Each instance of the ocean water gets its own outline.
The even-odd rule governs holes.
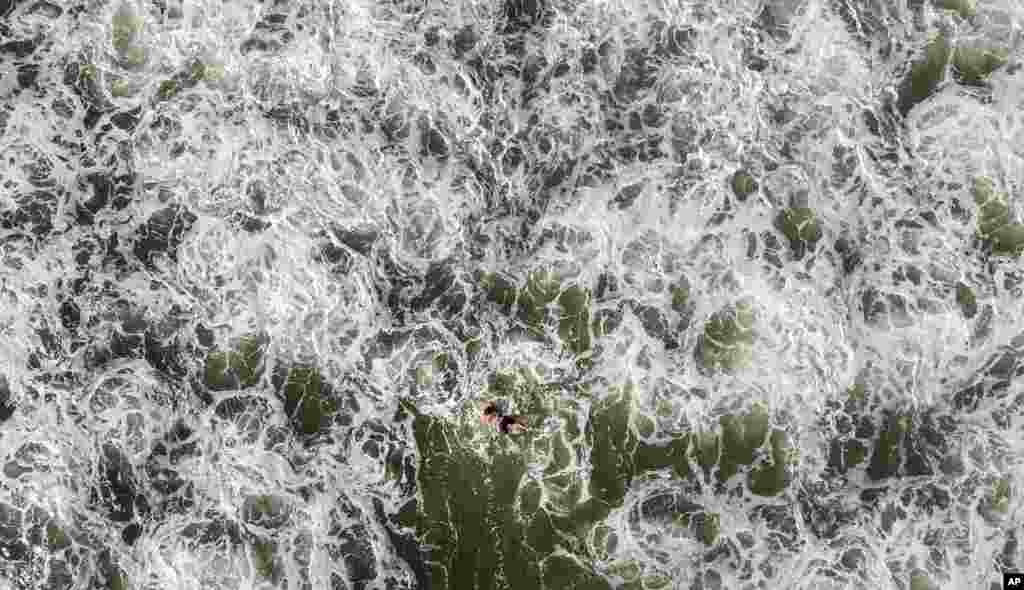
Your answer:
[[[1,0],[0,28],[0,589],[606,590],[735,589],[996,590],[1005,572],[1024,570],[1024,363],[1024,234],[1019,197],[1024,196],[1024,7],[1019,0],[413,1]],[[479,403],[491,399],[530,421],[527,434],[505,437],[479,422]]]

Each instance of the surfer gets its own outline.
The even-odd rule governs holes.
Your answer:
[[[480,404],[482,410],[481,421],[486,424],[493,426],[500,432],[504,434],[518,434],[528,429],[528,424],[524,417],[516,415],[504,415],[499,409],[495,402],[483,402]]]

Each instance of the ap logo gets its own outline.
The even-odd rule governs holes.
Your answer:
[[[1004,573],[1003,590],[1024,590],[1024,573]]]

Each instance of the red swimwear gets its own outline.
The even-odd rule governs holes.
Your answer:
[[[499,431],[503,433],[508,434],[512,425],[516,423],[516,419],[512,417],[506,416],[502,416],[499,421],[498,426]]]

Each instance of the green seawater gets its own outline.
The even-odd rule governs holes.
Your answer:
[[[995,0],[739,0],[658,4],[509,0],[491,2],[118,0],[93,2],[0,1],[0,345],[0,590],[431,590],[994,589],[1007,571],[1024,571],[1021,533],[1024,324],[1024,65],[1021,3]],[[522,435],[504,435],[481,420],[481,408],[492,402],[529,425]]]

